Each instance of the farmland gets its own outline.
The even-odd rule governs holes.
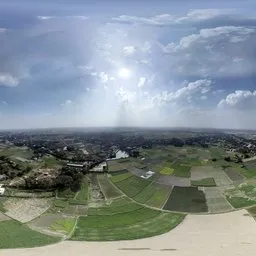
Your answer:
[[[92,212],[86,217],[79,217],[75,231],[71,239],[73,240],[88,241],[100,241],[123,240],[137,239],[138,238],[147,237],[164,233],[170,230],[179,224],[185,216],[181,214],[167,213],[143,207],[135,207],[136,204],[131,204],[134,206],[129,208],[129,210],[121,212],[115,207],[115,210],[104,211],[106,209],[100,210],[100,214],[96,212]],[[120,210],[124,208],[121,206]]]
[[[207,212],[208,208],[206,202],[205,196],[203,192],[199,190],[195,187],[174,187],[164,207],[165,210],[175,211],[188,212]]]
[[[0,249],[7,248],[29,247],[33,247],[46,245],[48,244],[55,243],[59,241],[59,238],[53,237],[39,233],[30,229],[25,225],[15,221],[11,220],[9,221],[1,221],[0,224],[0,241],[1,241],[0,245]],[[14,233],[15,235],[15,240],[14,237]]]
[[[255,211],[254,207],[256,203],[256,183],[254,178],[255,172],[255,160],[242,162],[235,157],[235,153],[220,147],[221,144],[197,146],[186,145],[180,146],[166,145],[162,144],[131,148],[138,155],[122,159],[103,159],[107,166],[103,173],[93,167],[89,170],[88,163],[92,162],[94,166],[100,164],[91,158],[104,156],[104,150],[88,157],[88,162],[84,160],[79,168],[71,168],[67,167],[74,157],[77,161],[76,153],[72,152],[72,147],[63,147],[69,158],[64,160],[58,159],[57,155],[43,154],[36,158],[33,151],[26,147],[22,148],[11,146],[1,152],[22,166],[18,176],[11,180],[10,184],[23,179],[26,175],[30,177],[32,173],[41,172],[40,168],[51,168],[45,174],[42,170],[42,176],[52,176],[52,169],[61,174],[61,178],[57,184],[48,191],[41,189],[33,191],[25,187],[6,187],[5,195],[0,201],[0,228],[2,223],[8,222],[19,227],[24,233],[24,246],[34,246],[31,242],[25,241],[26,233],[35,232],[35,237],[43,236],[41,243],[45,244],[64,239],[83,241],[100,241],[129,240],[162,234],[177,226],[184,219],[187,214],[214,214],[232,211],[238,208],[249,208],[252,215]],[[6,158],[1,159],[4,171]],[[80,182],[76,183],[72,177],[79,177]],[[33,166],[33,170],[25,171],[27,166]],[[16,244],[9,244],[5,247],[16,247]],[[15,162],[10,162],[9,166],[17,166]],[[80,148],[77,152],[79,157],[81,153]],[[117,146],[112,146],[114,151]],[[63,169],[57,169],[63,165]],[[3,183],[9,183],[9,179]],[[71,186],[74,182],[76,186]],[[21,246],[17,242],[17,247]]]

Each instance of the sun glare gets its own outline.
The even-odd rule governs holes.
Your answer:
[[[122,69],[119,69],[118,73],[119,77],[126,79],[128,79],[131,75],[131,73],[129,69],[125,68],[120,68]]]

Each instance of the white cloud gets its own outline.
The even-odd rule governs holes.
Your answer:
[[[1,86],[13,87],[17,86],[19,83],[19,82],[18,78],[15,77],[7,73],[0,73],[0,86],[3,85]]]
[[[165,91],[152,97],[152,101],[156,106],[160,106],[164,104],[169,103],[176,105],[178,104],[183,105],[189,103],[191,103],[192,99],[193,96],[197,94],[202,94],[202,91],[207,90],[207,92],[209,91],[213,81],[205,79],[201,79],[187,84],[183,87],[174,92],[169,92]]]
[[[254,53],[256,49],[255,45],[256,35],[256,28],[249,28],[238,26],[225,26],[223,27],[201,29],[198,34],[192,34],[184,37],[177,43],[172,42],[164,47],[163,48],[163,52],[167,54],[169,68],[171,72],[177,75],[192,75],[206,77],[210,76],[214,77],[245,76],[256,72],[256,62],[254,57]],[[232,37],[241,38],[243,39],[241,40],[232,41]]]
[[[61,106],[68,106],[72,104],[72,101],[68,99],[69,100],[66,100],[63,104],[62,102]]]
[[[162,14],[147,18],[143,17],[133,16],[126,15],[122,15],[118,17],[113,17],[112,20],[118,22],[143,24],[148,25],[162,25],[171,24],[174,22],[175,18],[175,17],[169,14]]]
[[[5,28],[0,28],[0,33],[3,33],[7,31],[7,29]]]
[[[229,108],[244,110],[255,110],[256,112],[256,91],[242,90],[238,90],[234,92],[227,95],[226,98],[221,100],[218,105],[219,108],[224,108],[231,109]]]
[[[85,20],[89,19],[89,17],[81,15],[79,16],[38,16],[36,17],[40,20],[44,20],[57,19],[78,19]]]
[[[127,23],[135,24],[150,25],[154,26],[173,25],[174,25],[199,22],[206,21],[214,19],[223,17],[223,14],[227,16],[232,14],[233,12],[232,10],[228,9],[192,9],[187,12],[187,14],[178,16],[178,15],[165,14],[161,14],[154,16],[148,17],[132,16],[126,15],[122,15],[118,17],[114,17],[113,16],[112,21],[116,22]]]
[[[139,86],[139,88],[144,86],[145,82],[146,82],[146,78],[144,77],[140,77],[139,81],[137,85],[138,88]]]
[[[123,49],[124,55],[127,56],[133,55],[135,52],[135,47],[133,46],[124,46]]]
[[[205,95],[204,95],[199,98],[202,100],[207,100],[209,98]]]

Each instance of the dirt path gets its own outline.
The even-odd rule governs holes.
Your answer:
[[[256,222],[244,209],[239,211],[214,215],[188,215],[180,225],[168,233],[155,237],[130,241],[106,242],[76,242],[66,241],[53,245],[44,247],[27,249],[4,250],[0,251],[0,254],[4,256],[13,256],[17,255],[22,256],[66,256],[71,255],[82,256],[86,255],[91,256],[109,255],[114,256],[130,255],[137,256],[164,255],[187,256],[197,255],[200,256],[210,255],[227,256],[254,256],[256,249]]]

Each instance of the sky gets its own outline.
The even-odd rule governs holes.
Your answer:
[[[246,129],[256,129],[256,26],[256,0],[196,1],[178,0],[138,1],[96,0],[92,1],[82,0],[32,0],[0,0],[0,129],[25,128],[121,126],[162,127],[192,127]]]

